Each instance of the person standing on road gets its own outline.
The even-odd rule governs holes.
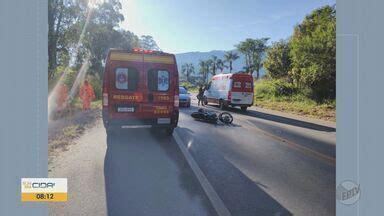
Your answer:
[[[80,99],[82,100],[83,106],[83,110],[90,110],[90,105],[91,101],[95,99],[95,97],[94,90],[91,84],[89,84],[88,80],[85,80],[83,85],[80,89]]]
[[[198,106],[200,106],[200,101],[203,107],[204,105],[204,100],[203,102],[204,94],[204,89],[201,85],[199,88],[199,91],[197,96],[198,102]]]

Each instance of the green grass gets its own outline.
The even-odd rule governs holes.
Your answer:
[[[68,150],[68,146],[72,143],[74,139],[79,137],[84,131],[86,129],[82,126],[78,125],[72,125],[70,126],[64,127],[61,131],[54,139],[49,141],[49,148],[50,152],[57,149],[60,149],[65,151]]]
[[[190,87],[192,88],[188,88],[188,92],[193,93],[198,93],[198,89],[200,88],[197,87]]]
[[[100,99],[96,100],[95,100],[91,102],[91,109],[101,109],[102,107],[102,100]],[[72,103],[75,108],[78,109],[82,109],[82,100],[81,102],[80,98],[76,97]]]
[[[63,132],[64,137],[72,139],[78,137],[80,133],[81,134],[84,131],[84,127],[83,127],[79,125],[73,125],[63,128],[62,134]]]
[[[197,93],[199,88],[199,86],[191,84],[190,82],[180,82],[180,86],[186,87],[188,90],[188,92],[193,93]]]
[[[91,104],[91,109],[101,109],[102,107],[102,100],[100,99],[98,100],[92,101]]]
[[[296,114],[309,117],[314,118],[332,121],[336,121],[336,105],[335,101],[327,101],[320,104],[311,99],[307,97],[302,93],[295,93],[289,96],[283,96],[276,93],[276,84],[274,81],[264,80],[259,81],[255,82],[255,106],[275,110]]]

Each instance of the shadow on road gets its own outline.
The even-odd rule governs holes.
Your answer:
[[[276,200],[264,191],[268,189],[268,185],[261,182],[255,182],[250,179],[225,158],[210,144],[210,140],[205,140],[208,142],[201,142],[191,137],[184,128],[179,128],[178,131],[184,142],[185,143],[191,143],[187,148],[202,170],[226,206],[233,216],[255,216],[259,215],[268,216],[273,216],[277,215],[282,216],[288,216],[292,215],[289,211]],[[188,140],[194,140],[191,142]]]
[[[108,216],[123,215],[217,215],[214,210],[177,145],[173,137],[168,137],[161,133],[156,133],[145,130],[134,130],[130,131],[126,131],[107,137],[107,150],[104,165],[105,186],[107,203]]]
[[[239,114],[253,117],[262,119],[290,125],[309,129],[327,132],[335,132],[336,130],[335,128],[317,124],[309,122],[299,120],[285,117],[266,113],[261,112],[252,110],[247,110],[246,112],[239,110],[241,109],[229,107],[228,110],[235,113]],[[218,108],[217,106],[209,105],[212,107]]]
[[[248,121],[252,123],[264,131],[267,131],[271,133],[271,132],[282,139],[288,140],[300,145],[304,146],[315,151],[334,158],[336,157],[336,148],[335,144],[328,140],[324,140],[318,139],[315,137],[299,132],[301,131],[293,130],[281,130],[281,128],[275,125],[271,124],[267,124],[264,122],[257,121],[253,120]]]

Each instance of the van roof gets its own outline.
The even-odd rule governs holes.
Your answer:
[[[166,53],[161,51],[157,51],[138,49],[127,50],[125,49],[110,49],[107,56],[107,61],[122,61],[143,62],[153,63],[168,64],[176,64],[175,54]]]
[[[114,52],[129,53],[146,54],[166,55],[173,55],[175,54],[167,53],[162,51],[154,50],[145,50],[140,48],[126,49],[114,48],[110,48],[108,53]]]
[[[222,74],[218,74],[212,77],[211,79],[217,79],[221,77],[229,78],[236,77],[252,77],[252,75],[251,74],[243,73],[232,73],[234,74],[228,73],[224,74],[224,73]]]

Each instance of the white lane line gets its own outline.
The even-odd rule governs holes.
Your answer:
[[[213,206],[219,216],[231,216],[230,212],[224,204],[224,203],[220,198],[206,177],[201,170],[196,162],[188,151],[186,147],[183,143],[177,132],[175,130],[174,137],[180,149],[198,180]]]

